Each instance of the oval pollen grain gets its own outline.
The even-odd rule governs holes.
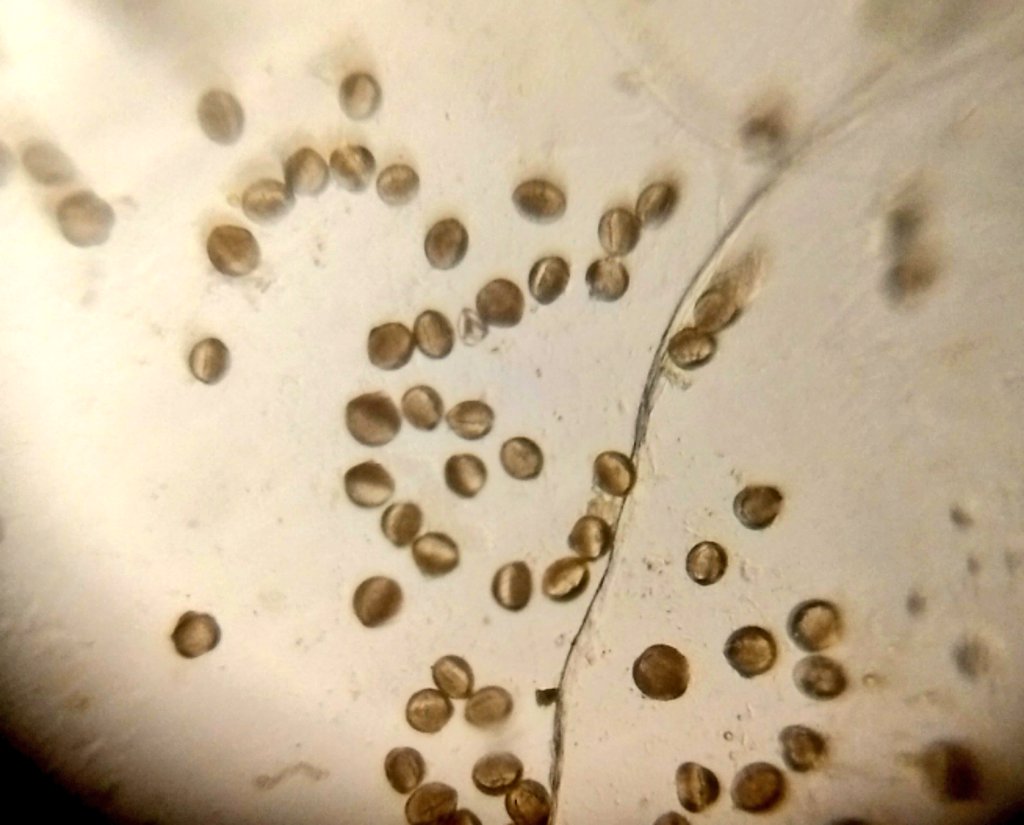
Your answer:
[[[468,662],[462,657],[450,654],[439,658],[433,665],[431,670],[434,683],[444,694],[453,699],[464,699],[469,697],[473,690],[474,676],[472,669]]]
[[[818,768],[825,762],[827,755],[827,743],[824,737],[814,729],[801,725],[790,725],[781,730],[778,737],[783,761],[789,769],[798,772],[805,772]]]
[[[538,782],[530,779],[523,779],[505,795],[505,808],[514,825],[547,825],[551,812],[551,798],[546,788]]]
[[[547,256],[536,261],[531,267],[528,277],[528,287],[531,294],[540,304],[547,305],[553,302],[563,294],[568,285],[570,277],[570,268],[566,260],[557,256]]]
[[[705,766],[692,762],[685,762],[679,766],[676,772],[676,790],[680,803],[687,811],[695,813],[703,811],[719,799],[720,785],[716,775]]]
[[[376,161],[371,151],[366,146],[349,144],[335,149],[330,155],[329,164],[337,182],[345,189],[351,192],[361,192],[366,189],[372,179],[376,169]]]
[[[418,315],[414,322],[413,333],[417,347],[422,353],[428,357],[437,359],[446,357],[453,349],[455,333],[452,324],[441,312],[434,310],[425,310]]]
[[[621,298],[628,289],[630,280],[628,271],[623,263],[615,258],[600,258],[590,264],[586,272],[585,277],[590,297],[596,300],[607,302],[613,302]]]
[[[568,601],[577,597],[586,589],[589,581],[589,573],[586,560],[576,556],[571,556],[558,559],[550,564],[545,571],[542,578],[542,589],[545,595],[556,601]]]
[[[294,196],[285,182],[263,177],[246,187],[241,196],[241,203],[242,209],[246,216],[252,220],[259,222],[267,222],[279,219],[288,213],[294,204]]]
[[[750,485],[741,490],[734,499],[733,508],[736,518],[746,527],[753,529],[764,529],[773,523],[782,509],[783,497],[780,491],[773,486],[761,485]]]
[[[738,313],[739,308],[731,290],[723,286],[710,288],[703,293],[695,303],[693,315],[693,327],[702,332],[712,334],[717,332],[729,325]]]
[[[803,602],[794,608],[789,617],[787,625],[789,634],[794,643],[803,650],[809,652],[816,652],[826,649],[837,642],[841,634],[841,622],[838,608],[832,603],[826,600],[816,599]]]
[[[686,557],[686,571],[690,578],[696,583],[702,586],[707,586],[718,582],[726,572],[728,561],[725,549],[718,542],[708,541],[702,541],[692,547]]]
[[[402,368],[410,359],[414,350],[413,334],[405,325],[398,322],[390,322],[375,327],[370,330],[367,340],[367,349],[368,357],[371,363],[381,369],[392,370]]]
[[[394,492],[394,480],[388,471],[381,465],[372,461],[367,461],[354,466],[347,470],[344,476],[344,487],[347,495],[352,502],[358,506],[370,508],[383,505],[391,498]]]
[[[605,212],[600,219],[598,229],[598,237],[602,247],[609,255],[616,256],[626,255],[634,249],[639,241],[641,226],[636,216],[628,209],[617,207]]]
[[[477,311],[484,322],[493,327],[513,327],[521,321],[525,307],[525,300],[521,289],[510,280],[498,278],[491,281],[478,291],[475,301]]]
[[[494,413],[491,407],[483,401],[475,400],[467,400],[455,404],[446,415],[446,421],[451,430],[462,439],[475,440],[485,437],[491,431],[494,421]]]
[[[622,453],[615,451],[604,451],[595,458],[594,465],[594,480],[599,489],[613,496],[624,496],[631,490],[635,481],[635,470],[632,460]]]
[[[427,260],[433,268],[443,270],[454,268],[462,261],[468,249],[469,240],[467,231],[461,222],[453,218],[447,218],[439,221],[429,228],[424,243],[424,250]]]
[[[198,657],[211,651],[218,645],[221,635],[220,627],[212,615],[192,611],[188,611],[181,615],[171,635],[171,639],[175,648],[180,656],[191,659]]]
[[[447,724],[453,713],[453,707],[451,702],[445,694],[434,688],[426,688],[413,693],[407,702],[406,709],[406,720],[413,729],[425,733],[435,733],[439,731]]]
[[[383,392],[373,392],[361,395],[349,401],[346,406],[345,419],[347,428],[354,439],[360,443],[369,446],[379,446],[387,444],[397,436],[401,426],[401,417],[395,403]]]
[[[512,611],[517,611],[522,609],[528,604],[532,594],[532,575],[527,564],[522,561],[514,561],[501,566],[496,572],[492,581],[492,594],[496,602],[505,609]]]
[[[487,479],[487,469],[483,461],[475,455],[466,453],[453,455],[446,461],[444,469],[444,476],[446,484],[451,491],[463,498],[473,498],[483,489]]]
[[[400,163],[389,165],[383,169],[378,176],[376,186],[377,194],[384,203],[391,206],[403,205],[411,201],[417,193],[419,188],[419,175],[410,165]]]
[[[211,140],[219,144],[226,145],[234,143],[241,136],[245,121],[243,108],[234,95],[222,89],[212,89],[205,92],[200,98],[197,105],[197,118],[203,132]]]
[[[207,242],[207,254],[213,266],[223,274],[235,277],[247,275],[256,269],[260,262],[260,249],[255,237],[247,228],[229,225],[216,226],[210,233]]]
[[[339,102],[346,115],[355,120],[361,120],[371,117],[379,107],[382,95],[379,83],[371,74],[362,71],[349,74],[342,81],[339,88]]]
[[[734,778],[731,788],[731,795],[733,803],[738,810],[754,813],[764,812],[774,808],[781,802],[785,794],[785,778],[778,768],[768,763],[758,762],[743,767]]]
[[[634,662],[632,669],[632,677],[639,690],[647,697],[660,701],[670,701],[678,698],[685,693],[689,680],[689,668],[687,658],[671,645],[663,644],[655,644],[644,650]]]
[[[420,531],[423,521],[423,516],[420,507],[412,502],[398,502],[388,506],[384,511],[381,518],[381,530],[387,540],[397,547],[404,547],[412,543]]]
[[[518,436],[507,440],[502,446],[499,453],[500,463],[508,475],[517,480],[530,480],[539,476],[543,468],[543,454],[539,446],[532,440],[523,436]]]
[[[412,554],[414,561],[421,572],[432,577],[448,573],[458,565],[459,559],[459,549],[455,541],[448,535],[438,532],[428,532],[415,539],[412,544]]]
[[[91,191],[77,191],[61,199],[56,208],[56,217],[59,230],[66,240],[74,246],[87,247],[101,245],[108,240],[115,221],[115,214],[112,207],[104,200]]]
[[[317,195],[325,189],[329,180],[329,168],[327,162],[320,153],[309,147],[301,147],[288,157],[284,164],[284,174],[285,182],[290,191],[297,195]]]
[[[428,431],[435,429],[438,425],[443,415],[443,401],[437,391],[426,385],[419,385],[411,388],[403,394],[401,401],[402,412],[409,424],[418,429]]]
[[[666,352],[673,364],[683,369],[692,369],[705,363],[715,354],[716,344],[714,337],[710,334],[691,327],[686,327],[675,333],[670,339],[667,345]]]
[[[755,626],[746,626],[738,629],[729,636],[724,647],[723,653],[730,666],[746,679],[767,672],[775,662],[777,654],[776,643],[771,633],[763,628]]]
[[[69,183],[75,176],[75,169],[71,160],[64,151],[52,142],[43,140],[33,140],[21,149],[21,159],[23,167],[32,180],[42,185],[51,186]]]
[[[613,534],[611,526],[603,519],[595,515],[584,515],[577,520],[570,532],[568,539],[569,548],[583,558],[589,560],[594,560],[599,558],[609,551],[612,545]]]
[[[357,586],[353,596],[353,608],[357,618],[364,626],[372,628],[380,625],[397,615],[402,605],[403,597],[401,588],[395,580],[383,576],[375,576],[366,579]]]
[[[477,690],[470,696],[465,705],[464,714],[467,721],[475,726],[484,727],[498,724],[506,719],[512,712],[514,704],[511,694],[503,688],[498,686],[486,686]]]
[[[432,782],[421,785],[408,797],[405,807],[405,816],[409,825],[437,825],[456,813],[458,805],[458,796],[456,791],[448,785],[438,782]]]
[[[191,349],[188,360],[190,371],[195,378],[205,384],[215,384],[225,375],[230,363],[230,354],[226,345],[217,338],[206,338],[196,343]]]
[[[385,776],[388,782],[395,791],[402,794],[408,794],[421,784],[426,771],[426,766],[423,757],[416,749],[409,747],[398,747],[390,750],[385,758],[384,765]]]
[[[678,201],[678,191],[674,184],[666,182],[655,182],[644,188],[638,197],[635,209],[636,216],[643,227],[656,227],[665,222],[673,213]]]
[[[798,689],[808,697],[820,700],[829,700],[837,697],[845,691],[847,684],[846,674],[842,666],[831,658],[815,653],[802,659],[795,666],[793,672],[793,680]]]
[[[554,184],[544,179],[532,179],[520,183],[515,189],[512,196],[513,202],[518,210],[523,216],[535,221],[544,222],[557,220],[564,214],[566,207],[566,198],[564,192]]]
[[[502,795],[515,786],[522,776],[523,770],[523,763],[514,754],[507,752],[493,752],[482,756],[473,766],[471,775],[474,785],[483,793],[494,796]]]

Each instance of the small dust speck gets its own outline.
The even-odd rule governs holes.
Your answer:
[[[925,596],[916,591],[912,591],[906,596],[905,606],[907,613],[912,616],[919,616],[925,611],[927,604],[927,600]]]
[[[960,505],[953,505],[950,509],[949,514],[952,523],[959,528],[966,529],[974,526],[974,520],[970,513]]]
[[[990,667],[991,658],[988,646],[983,640],[975,636],[968,636],[958,640],[953,649],[953,660],[957,669],[963,676],[972,681],[987,673]]]
[[[977,760],[972,750],[964,743],[949,741],[939,741],[931,744],[924,750],[920,762],[926,784],[936,797],[945,802],[960,802],[978,799],[981,795],[981,775]]]

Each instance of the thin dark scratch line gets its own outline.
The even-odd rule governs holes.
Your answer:
[[[894,68],[889,62],[860,80],[831,107],[831,115],[821,118],[819,128],[809,130],[785,162],[777,167],[772,175],[751,193],[719,236],[687,283],[675,305],[663,330],[647,373],[637,410],[631,456],[635,466],[645,442],[657,392],[663,377],[663,365],[668,342],[676,327],[678,318],[691,295],[704,284],[705,277],[725,247],[736,235],[755,209],[778,185],[786,171],[807,155],[836,143],[843,133],[855,131],[865,122],[857,120],[898,101],[917,96],[946,77],[982,70],[985,57],[996,57],[1000,49],[989,47],[967,55],[924,75],[913,82],[873,99],[869,95]],[[632,491],[622,499],[612,527],[616,540],[609,552],[609,558],[578,628],[571,641],[558,679],[552,747],[552,765],[549,776],[553,804],[551,822],[557,822],[559,793],[564,766],[566,717],[565,700],[566,679],[584,632],[589,629],[591,617],[618,558],[618,534],[623,515]],[[681,119],[662,100],[658,100],[665,112],[681,123]],[[1007,56],[1013,63],[1024,55],[1024,51],[1017,49]],[[585,2],[584,7],[594,24],[601,30]],[[622,58],[622,53],[614,43],[609,43]],[[703,139],[708,145],[717,146],[714,141]],[[655,97],[653,89],[646,88]]]
[[[653,410],[654,400],[662,375],[662,366],[668,341],[674,329],[676,320],[687,300],[701,282],[726,244],[734,237],[754,209],[774,187],[781,177],[781,169],[751,194],[715,242],[690,279],[672,310],[664,328],[647,374],[635,421],[631,458],[635,466],[646,437],[649,420]],[[590,618],[617,558],[616,549],[614,544],[609,553],[609,558],[578,628],[571,641],[558,679],[558,695],[554,714],[553,759],[549,780],[556,809],[564,758],[564,722],[565,718],[564,685],[577,647],[585,631],[589,628]],[[622,501],[612,525],[613,535],[617,535],[630,493]]]

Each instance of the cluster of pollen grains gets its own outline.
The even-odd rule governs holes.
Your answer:
[[[515,707],[510,691],[496,685],[477,687],[472,667],[464,657],[451,654],[438,658],[431,667],[433,686],[415,691],[407,701],[404,715],[408,724],[417,734],[439,734],[455,716],[455,702],[463,702],[463,719],[473,728],[498,731],[510,718]],[[458,791],[452,785],[437,781],[424,782],[428,773],[427,763],[419,750],[409,746],[399,746],[388,751],[383,762],[385,780],[398,793],[407,796],[404,811],[408,825],[435,825],[439,823],[480,823],[480,818],[471,810],[459,807]],[[544,785],[525,776],[525,767],[521,759],[512,752],[491,750],[484,753],[474,762],[469,779],[477,790],[486,795],[503,799],[506,814],[515,825],[546,825],[551,811],[551,797]]]
[[[787,770],[797,775],[813,771],[826,764],[830,749],[826,736],[806,724],[789,724],[778,733],[778,753],[784,768],[767,761],[756,761],[740,766],[726,787],[712,768],[687,758],[675,768],[675,788],[679,803],[688,814],[699,813],[714,805],[726,791],[734,809],[755,814],[777,809],[787,797]],[[792,671],[793,686],[804,696],[818,700],[833,700],[843,693],[847,685],[844,668],[834,659],[820,653],[841,641],[842,623],[839,607],[829,600],[814,597],[794,605],[785,621],[786,634],[794,647],[811,655],[798,660]],[[693,673],[686,655],[669,639],[650,645],[633,661],[632,681],[642,697],[664,703],[679,701],[699,674]],[[726,664],[741,678],[752,681],[773,669],[781,655],[777,635],[767,628],[750,624],[728,632],[721,649]],[[753,483],[740,489],[733,498],[732,511],[739,524],[753,532],[770,528],[783,512],[784,496],[777,486]],[[691,546],[686,553],[686,574],[697,586],[706,587],[721,581],[729,565],[726,549],[719,543],[708,538]],[[619,491],[633,482],[621,463],[609,463],[605,472],[605,484]],[[658,824],[687,822],[683,814],[669,810],[654,820]]]

